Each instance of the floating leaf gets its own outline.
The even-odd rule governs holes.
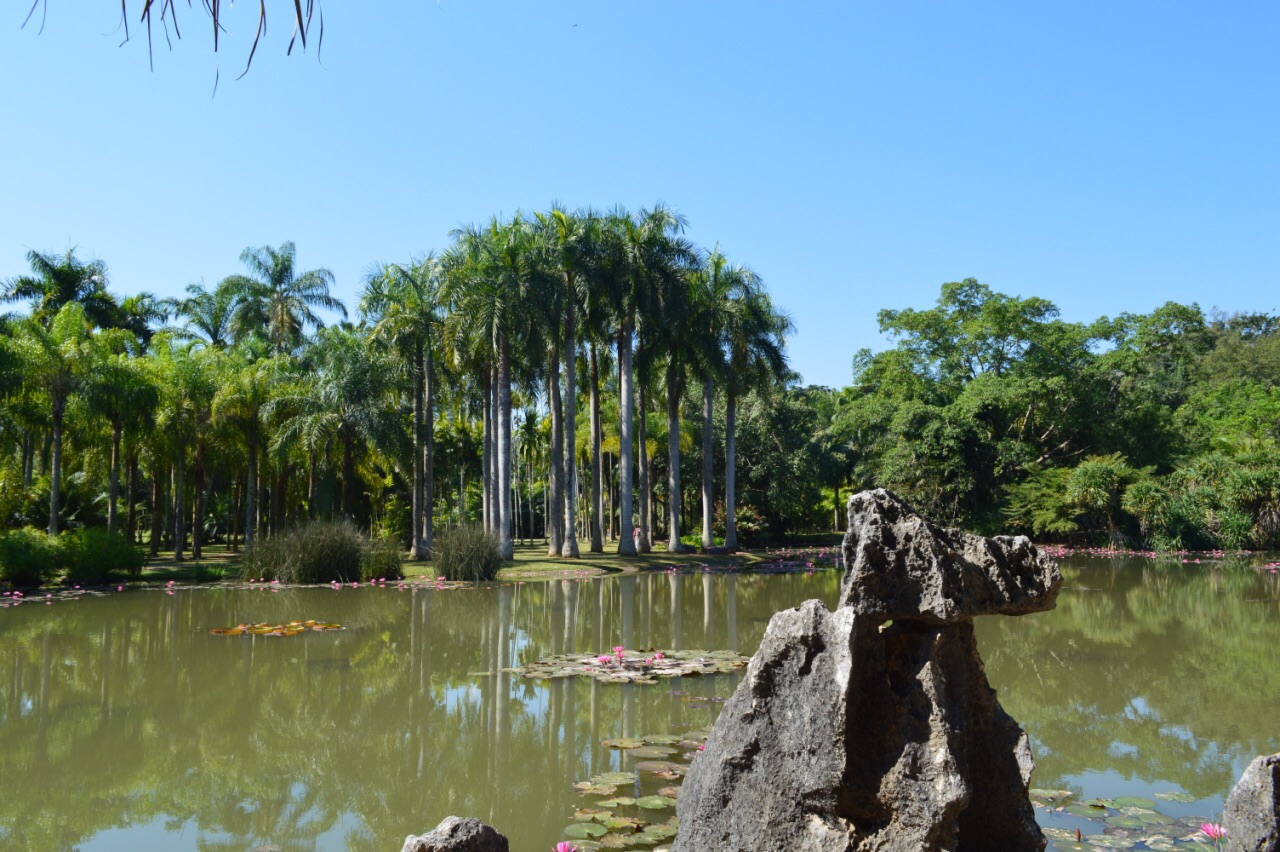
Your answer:
[[[607,832],[606,828],[593,822],[579,822],[565,828],[562,833],[569,838],[578,839],[599,838],[604,836]]]
[[[1096,834],[1083,837],[1084,842],[1092,846],[1103,848],[1116,849],[1127,849],[1135,847],[1137,842],[1132,839],[1109,835]]]
[[[598,803],[605,808],[615,809],[619,807],[629,807],[636,804],[636,800],[631,797],[618,797]]]
[[[638,738],[617,738],[602,741],[602,745],[607,748],[619,749],[623,750],[639,748],[645,746],[645,741]]]
[[[1074,815],[1091,818],[1099,818],[1107,815],[1107,809],[1102,806],[1098,806],[1082,803],[1073,803],[1065,807],[1066,812]]]
[[[675,799],[665,796],[658,796],[646,796],[636,800],[636,805],[642,808],[658,810],[674,806],[677,803]]]
[[[638,779],[637,772],[619,771],[608,772],[595,775],[590,778],[591,782],[595,784],[614,785],[634,784]]]
[[[1164,792],[1158,792],[1153,795],[1157,799],[1181,803],[1190,803],[1196,801],[1196,797],[1181,791],[1166,791]]]
[[[628,756],[635,758],[650,759],[668,757],[677,753],[678,750],[669,746],[642,746],[642,747],[631,749],[626,752]]]
[[[1141,797],[1125,796],[1120,796],[1113,800],[1115,805],[1123,807],[1137,807],[1153,809],[1158,805],[1154,800]]]
[[[1131,815],[1120,814],[1106,818],[1105,822],[1111,825],[1128,828],[1142,829],[1146,823],[1138,817]]]

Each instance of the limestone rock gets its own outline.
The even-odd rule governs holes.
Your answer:
[[[857,614],[882,619],[911,619],[937,624],[954,624],[987,614],[1017,615],[1053,609],[1062,580],[1055,564],[1042,555],[1027,537],[985,537],[941,528],[918,515],[911,506],[887,490],[879,489],[851,495],[847,504],[848,526],[843,545],[844,569],[840,606],[851,606]]]
[[[1251,762],[1229,795],[1224,808],[1224,822],[1227,832],[1226,849],[1232,852],[1280,852],[1280,754],[1257,757]]]
[[[695,758],[678,797],[679,832],[672,852],[715,849],[719,852],[931,852],[943,850],[1042,850],[1046,846],[1027,793],[1033,763],[1026,736],[1000,706],[987,682],[970,623],[953,627],[893,626],[881,632],[878,622],[855,615],[848,607],[831,614],[819,601],[775,615],[742,683],[722,712],[703,751]]]
[[[507,838],[491,827],[474,818],[462,818],[449,815],[432,832],[419,836],[408,836],[400,852],[510,852]]]
[[[679,828],[672,852],[956,852],[1044,850],[1046,844],[1027,792],[1034,762],[1026,735],[999,705],[976,648],[972,619],[978,614],[1019,614],[1053,608],[1061,582],[1059,572],[1026,538],[984,538],[936,528],[891,493],[880,490],[851,497],[841,607],[832,613],[816,600],[774,616],[742,682],[719,716],[703,751],[693,761],[678,797]]]

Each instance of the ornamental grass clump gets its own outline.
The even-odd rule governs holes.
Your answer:
[[[52,579],[56,573],[59,554],[58,542],[42,531],[32,528],[23,528],[14,530],[0,536],[0,581],[16,587],[36,587]]]
[[[99,584],[120,576],[136,577],[140,574],[147,560],[143,551],[133,545],[123,534],[110,532],[100,528],[83,528],[63,533],[58,542],[60,563],[65,569],[65,577],[68,582]]]
[[[479,526],[472,525],[451,528],[440,532],[435,538],[433,555],[436,571],[448,580],[480,582],[494,579],[503,562],[500,543],[495,535]]]
[[[309,584],[339,582],[354,582],[380,578],[397,579],[401,576],[399,551],[394,544],[370,539],[349,521],[315,521],[267,538],[257,540],[246,551],[240,567],[241,579],[276,581],[287,584]]]

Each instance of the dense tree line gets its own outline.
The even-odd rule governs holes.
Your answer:
[[[183,559],[215,540],[239,547],[316,517],[344,517],[403,541],[415,558],[429,557],[435,528],[477,520],[496,533],[510,558],[514,540],[545,537],[551,555],[577,556],[580,545],[600,552],[611,537],[622,554],[649,550],[660,532],[674,549],[695,522],[701,525],[698,544],[737,546],[736,517],[755,519],[766,506],[742,506],[736,469],[745,468],[748,492],[761,486],[751,472],[763,437],[754,412],[788,394],[785,338],[792,328],[752,270],[686,240],[684,219],[667,206],[633,212],[552,209],[459,229],[443,252],[370,268],[354,316],[330,293],[334,276],[326,269],[301,270],[293,243],[244,250],[244,273],[188,287],[183,298],[119,297],[110,291],[104,263],[29,252],[30,273],[4,282],[3,297],[31,309],[5,317],[0,340],[0,516],[7,527],[34,526],[52,533],[98,525]],[[326,326],[322,311],[340,318]]]
[[[1147,315],[1126,314],[1085,324],[1061,321],[1056,307],[1045,299],[1009,297],[971,279],[944,285],[935,308],[879,312],[880,326],[898,345],[879,353],[861,352],[855,357],[853,386],[829,395],[825,430],[834,487],[885,485],[909,497],[919,508],[944,521],[987,532],[1017,531],[1048,539],[1164,549],[1271,548],[1280,544],[1280,320],[1267,313],[1206,316],[1198,306],[1168,303]]]

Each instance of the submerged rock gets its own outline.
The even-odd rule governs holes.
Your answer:
[[[934,527],[887,491],[851,496],[842,606],[833,613],[817,600],[775,615],[746,674],[690,768],[678,800],[679,832],[672,851],[867,852],[871,850],[1042,850],[1046,846],[1027,793],[1033,761],[1025,732],[999,706],[978,654],[971,619],[975,614],[1036,612],[1053,607],[1061,576],[1026,539],[983,539]]]
[[[1251,762],[1230,794],[1224,806],[1224,821],[1227,832],[1226,849],[1230,852],[1280,852],[1280,754],[1257,757]]]
[[[491,827],[474,818],[463,818],[449,815],[432,832],[419,836],[407,836],[400,852],[510,852],[507,838]]]

